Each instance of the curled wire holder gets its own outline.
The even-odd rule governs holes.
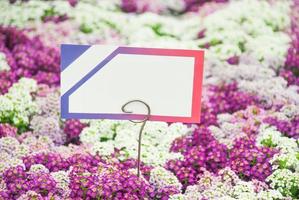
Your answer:
[[[147,121],[148,121],[151,115],[151,110],[149,105],[143,101],[141,100],[131,100],[124,104],[121,108],[122,112],[130,114],[134,112],[130,111],[129,112],[126,108],[126,106],[132,103],[140,103],[144,105],[147,109],[147,113],[146,117],[142,120],[138,121],[132,120],[128,120],[134,123],[142,123],[139,131],[138,144],[138,150],[137,167],[137,176],[140,177],[140,172],[141,154],[141,146],[142,134]]]

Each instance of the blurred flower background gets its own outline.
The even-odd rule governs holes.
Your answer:
[[[0,199],[9,200],[103,199],[154,200],[199,200],[214,199],[221,200],[240,199],[256,200],[299,199],[299,0],[118,0],[0,0]],[[145,128],[142,144],[142,177],[136,177],[137,135],[140,125],[125,121],[101,120],[61,120],[60,115],[59,87],[60,81],[60,43],[89,44],[111,44],[150,47],[196,49],[204,49],[206,54],[201,119],[200,124],[189,125],[178,123],[148,122]]]

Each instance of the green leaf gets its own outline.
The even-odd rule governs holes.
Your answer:
[[[92,32],[93,31],[92,28],[91,28],[84,23],[80,25],[80,31],[87,34]]]
[[[269,148],[273,147],[276,147],[277,145],[278,144],[274,144],[271,137],[268,138],[261,141],[261,144],[267,147],[271,147]]]

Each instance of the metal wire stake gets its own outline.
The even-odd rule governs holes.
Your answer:
[[[131,100],[123,105],[122,108],[121,108],[124,113],[134,113],[131,111],[126,110],[126,106],[129,104],[136,102],[141,103],[146,106],[147,110],[147,116],[142,121],[128,120],[134,123],[142,123],[139,131],[138,148],[137,168],[137,176],[140,177],[140,171],[141,153],[141,145],[142,133],[147,121],[148,121],[151,115],[151,110],[149,105],[143,101],[141,100]]]

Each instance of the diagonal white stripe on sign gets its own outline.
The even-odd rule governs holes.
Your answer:
[[[104,59],[119,47],[115,46],[111,46],[93,45],[69,65],[66,69],[61,72],[61,93],[62,95],[70,89],[88,73]]]

